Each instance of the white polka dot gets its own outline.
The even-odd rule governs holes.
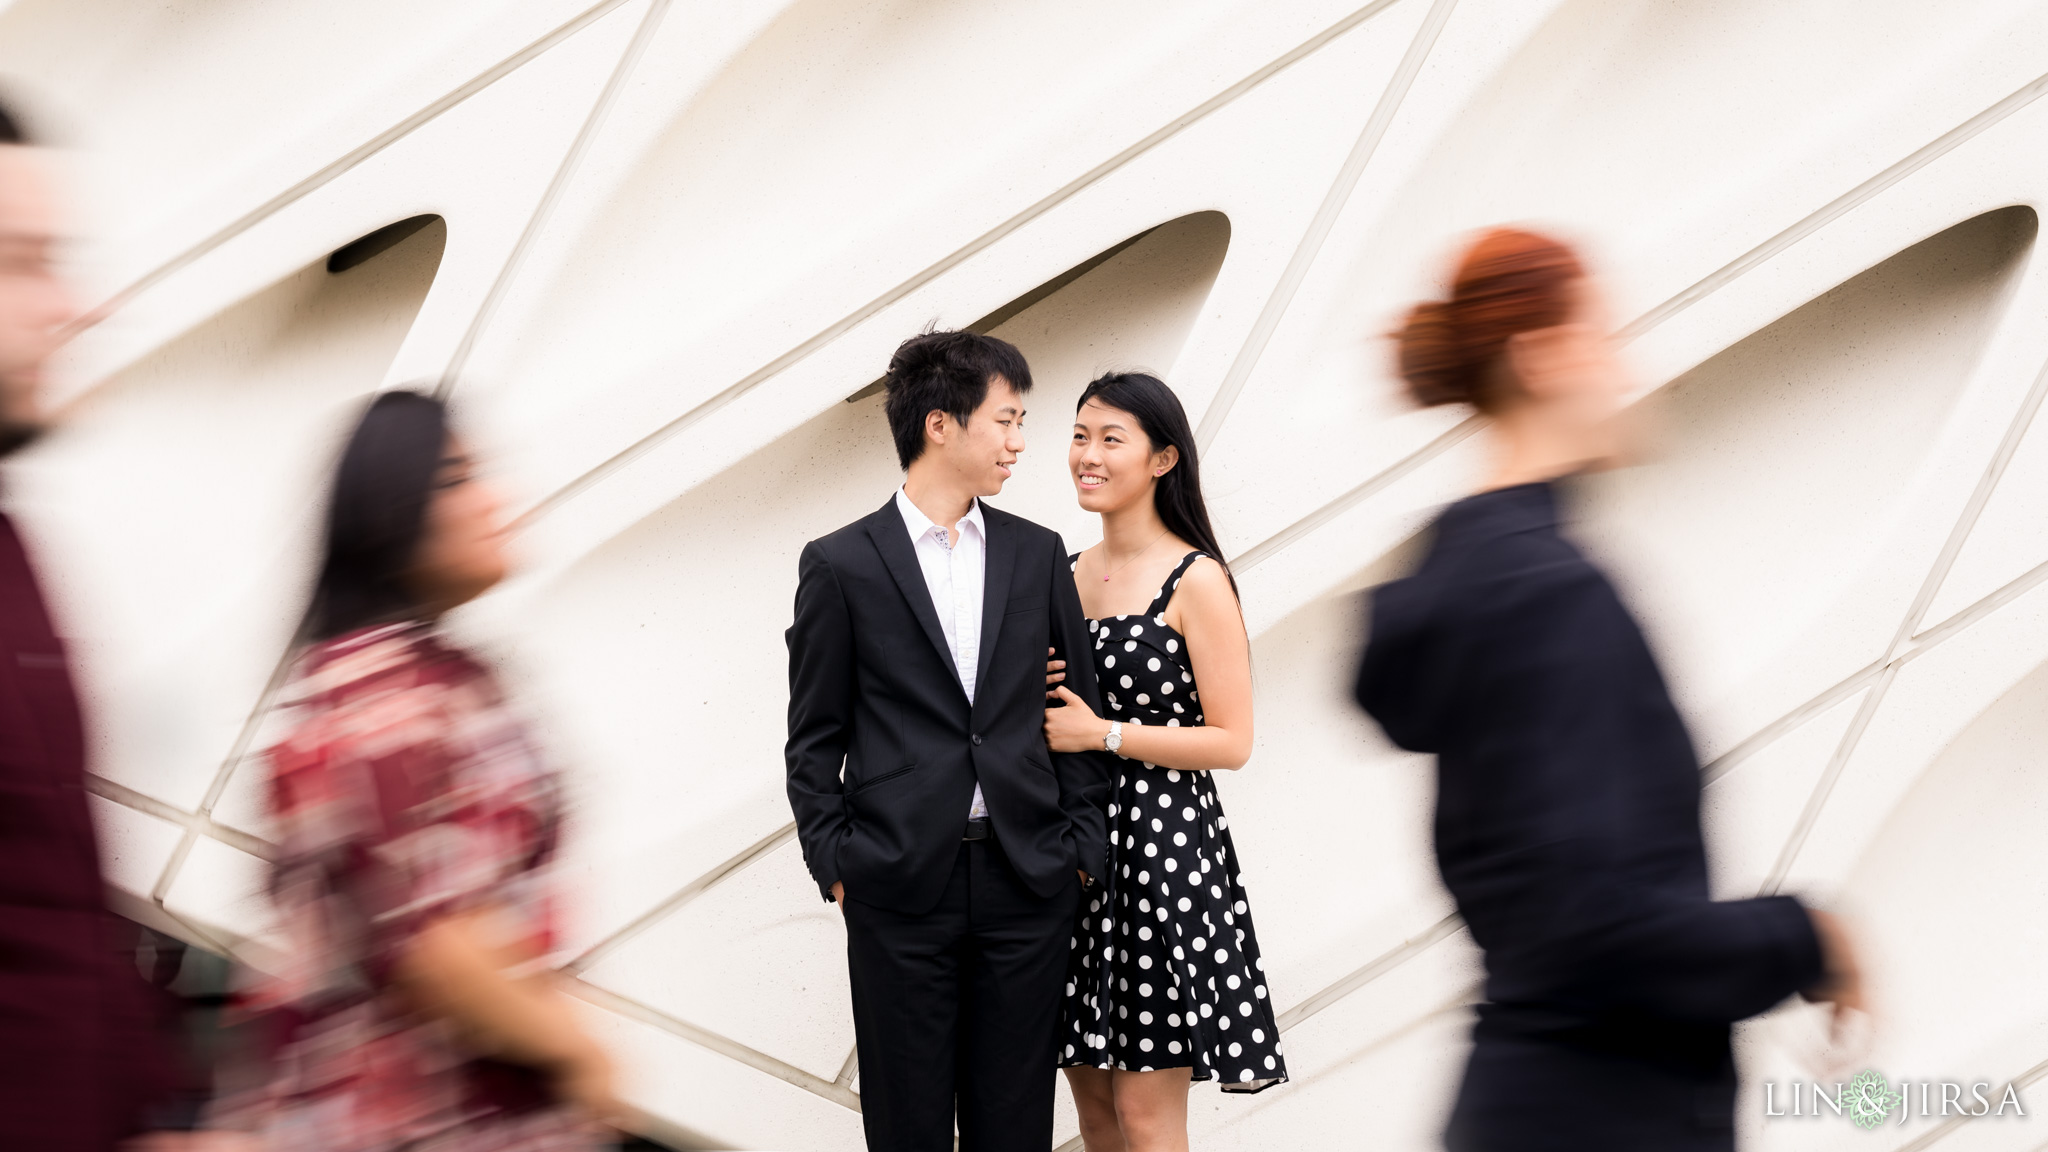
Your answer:
[[[1139,958],[1139,967],[1142,969],[1149,969],[1152,965],[1151,957],[1147,955],[1141,955]]]
[[[1168,1051],[1173,1054],[1178,1054],[1181,1050],[1181,1044],[1177,1041],[1169,1041],[1168,1046]]]
[[[1161,694],[1170,694],[1174,691],[1174,686],[1171,681],[1163,681],[1160,688]]]
[[[1226,950],[1218,948],[1214,954],[1214,958],[1217,963],[1222,963],[1227,961],[1228,957]]]
[[[1240,1082],[1247,1082],[1253,1080],[1253,1075],[1250,1069],[1245,1069],[1240,1072],[1239,1078]]]
[[[1162,823],[1159,819],[1155,818],[1151,822],[1151,827],[1154,832],[1158,832],[1162,830]]]
[[[1142,635],[1142,625],[1136,624],[1132,624],[1129,630],[1129,634],[1134,637]]]
[[[1166,643],[1166,649],[1169,653],[1173,653],[1177,652],[1179,645],[1178,641],[1169,638]]]
[[[1140,925],[1137,930],[1138,937],[1142,940],[1149,940],[1151,937],[1151,929],[1147,926]]]
[[[1138,990],[1141,996],[1149,998],[1152,994],[1152,986],[1148,983],[1141,983]]]
[[[1109,655],[1105,657],[1104,666],[1107,668],[1113,668],[1115,665],[1115,659],[1114,655]]]
[[[1233,1057],[1237,1057],[1242,1055],[1242,1046],[1237,1042],[1232,1042],[1228,1047],[1229,1054]]]
[[[1252,1005],[1248,1002],[1241,1002],[1239,1010],[1241,1015],[1249,1017],[1252,1013]]]
[[[1135,791],[1141,794],[1146,793],[1149,789],[1148,782],[1141,777],[1137,780],[1133,786]]]
[[[1149,842],[1145,847],[1145,854],[1149,857],[1155,857],[1157,854],[1157,845]]]
[[[1191,910],[1191,902],[1184,897],[1179,900],[1178,905],[1180,911],[1185,912]]]
[[[1141,706],[1150,704],[1150,698],[1148,694],[1141,693],[1136,696],[1136,702]]]
[[[1138,1045],[1140,1050],[1148,1052],[1152,1050],[1153,1044],[1151,1040],[1146,1038],[1141,1038]]]
[[[1172,803],[1172,797],[1163,793],[1159,796],[1160,806],[1170,808]]]
[[[1195,820],[1197,816],[1196,810],[1192,807],[1185,807],[1182,812],[1183,820],[1190,822]]]
[[[1127,689],[1133,686],[1131,676],[1125,675],[1120,678],[1120,686]]]
[[[1174,835],[1174,841],[1177,846],[1184,846],[1186,843],[1186,837],[1184,832],[1176,832]]]
[[[1270,1055],[1264,1058],[1264,1067],[1270,1071],[1276,1069],[1276,1058]]]
[[[1135,651],[1137,645],[1136,641],[1126,641],[1124,645],[1125,652]]]

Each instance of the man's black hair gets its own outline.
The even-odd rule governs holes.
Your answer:
[[[927,332],[904,341],[892,355],[885,380],[885,411],[902,468],[907,469],[925,450],[925,422],[930,411],[943,411],[962,424],[985,401],[990,383],[999,376],[1022,395],[1032,387],[1029,369],[1021,352],[1014,345],[994,337],[963,330]]]

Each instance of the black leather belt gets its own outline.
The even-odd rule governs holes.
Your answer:
[[[992,836],[989,822],[987,818],[971,818],[967,821],[965,832],[963,836],[963,841],[976,841],[987,840]]]

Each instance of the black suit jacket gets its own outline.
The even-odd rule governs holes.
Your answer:
[[[976,698],[969,705],[902,517],[892,497],[880,510],[804,547],[793,623],[787,632],[790,685],[786,758],[788,791],[806,863],[826,897],[834,881],[865,903],[917,915],[936,906],[957,855],[976,783],[981,785],[995,836],[1018,874],[1040,896],[1053,896],[1079,869],[1100,876],[1107,854],[1105,809],[1112,779],[1109,753],[1051,754],[1043,738],[1044,672],[1048,647],[1069,660],[1066,686],[1102,713],[1085,623],[1063,543],[1055,532],[983,504],[987,554]]]

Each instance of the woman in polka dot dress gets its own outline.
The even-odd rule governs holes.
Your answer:
[[[1179,401],[1162,381],[1142,374],[1111,374],[1088,385],[1077,411],[1069,462],[1082,506],[1103,517],[1104,541],[1075,557],[1074,574],[1095,641],[1092,651],[1109,716],[1098,717],[1059,683],[1063,661],[1049,663],[1048,683],[1062,706],[1047,708],[1049,747],[1062,752],[1107,748],[1123,757],[1108,814],[1111,837],[1107,873],[1086,896],[1069,967],[1060,1049],[1088,1149],[1139,1152],[1186,1149],[1186,1096],[1192,1080],[1218,1080],[1225,1091],[1256,1092],[1286,1080],[1280,1039],[1232,841],[1211,772],[1242,767],[1253,747],[1249,645],[1233,582],[1222,562],[1201,496],[1191,433]]]

